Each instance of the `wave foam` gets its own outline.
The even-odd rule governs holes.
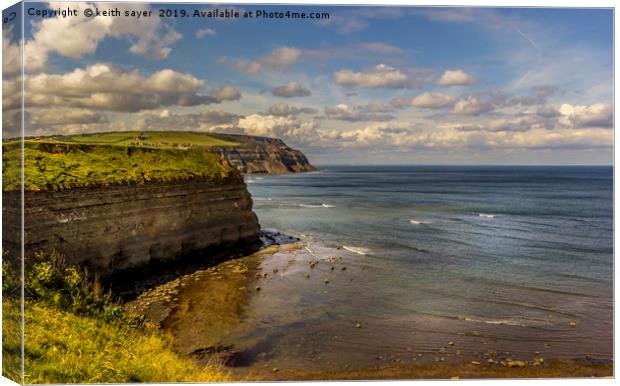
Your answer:
[[[478,215],[479,217],[490,218],[495,218],[495,216],[496,215],[492,214],[479,213]]]
[[[487,320],[471,318],[463,317],[461,318],[459,318],[459,319],[470,322],[481,323],[496,325],[505,325],[514,326],[525,327],[523,324],[516,321],[507,319],[503,320]]]
[[[342,248],[353,253],[361,255],[367,255],[370,251],[370,250],[366,248],[356,247],[352,247],[344,245],[343,244]]]
[[[332,208],[335,206],[323,203],[321,204],[299,204],[300,207],[309,208]]]

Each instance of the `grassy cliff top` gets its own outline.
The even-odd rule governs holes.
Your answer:
[[[48,190],[58,190],[77,187],[139,183],[150,181],[165,181],[180,180],[198,177],[218,180],[240,174],[235,168],[217,156],[200,150],[181,150],[166,146],[156,148],[133,146],[116,142],[112,145],[101,142],[97,144],[75,142],[63,142],[51,139],[28,140],[24,142],[24,189],[33,191]],[[21,180],[20,159],[21,150],[19,141],[4,141],[3,146],[3,191],[19,190]],[[100,135],[109,139],[108,135]],[[88,136],[75,136],[79,138]],[[110,133],[116,135],[120,133]]]
[[[88,134],[69,136],[56,136],[44,137],[37,139],[29,139],[28,142],[48,142],[74,144],[108,145],[123,146],[134,146],[150,148],[167,149],[175,149],[224,147],[245,146],[249,142],[241,136],[184,131],[128,131],[126,132],[111,132]]]

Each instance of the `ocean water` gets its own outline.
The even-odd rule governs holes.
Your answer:
[[[230,339],[236,343],[261,340],[260,353],[270,359],[269,364],[318,370],[363,367],[391,362],[460,361],[479,357],[485,351],[509,352],[509,356],[531,359],[537,351],[548,357],[613,357],[613,167],[433,166],[324,166],[321,172],[270,176],[250,176],[246,178],[261,226],[303,238],[307,253],[324,261],[312,275],[313,282],[301,275],[301,268],[279,271],[280,280],[269,289],[271,295],[254,298],[246,308],[246,318],[260,325]],[[283,265],[277,261],[266,261],[266,268]]]

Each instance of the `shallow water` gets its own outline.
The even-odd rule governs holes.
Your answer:
[[[496,350],[500,356],[529,360],[540,354],[545,357],[579,357],[612,358],[613,219],[612,214],[612,169],[608,167],[327,167],[323,172],[247,178],[261,226],[303,238],[303,247],[262,256],[245,287],[249,288],[238,306],[235,324],[222,335],[221,346],[241,355],[233,370],[240,373],[258,372],[275,367],[314,371],[365,368],[391,363],[433,363],[437,361],[456,362],[485,359],[483,354]],[[191,286],[178,295],[194,313],[204,313]],[[259,278],[256,272],[269,274]]]

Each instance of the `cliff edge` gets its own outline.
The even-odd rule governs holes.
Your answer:
[[[274,138],[236,135],[232,136],[220,135],[220,136],[238,140],[244,146],[216,147],[212,147],[209,151],[222,157],[238,168],[243,174],[253,174],[257,173],[276,174],[291,172],[304,172],[317,171],[318,169],[310,164],[306,156],[300,151],[289,147],[282,140]]]
[[[161,149],[120,146],[55,143],[39,141],[24,141],[24,246],[27,257],[39,251],[60,253],[68,263],[85,267],[103,276],[124,270],[191,256],[209,258],[215,250],[247,247],[258,242],[259,223],[252,209],[252,200],[241,173],[226,161],[210,153],[196,150]],[[21,234],[21,202],[20,141],[3,142],[3,248],[19,250]]]
[[[261,173],[268,174],[275,174],[291,172],[306,172],[318,170],[301,151],[292,148],[285,144],[281,139],[246,135],[196,132],[191,131],[129,131],[125,132],[110,132],[78,135],[72,136],[55,136],[34,138],[30,140],[70,144],[109,145],[159,149],[202,150],[222,157],[245,174]]]

